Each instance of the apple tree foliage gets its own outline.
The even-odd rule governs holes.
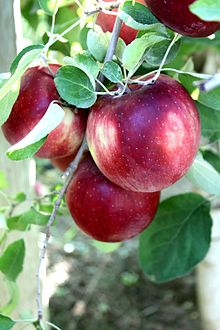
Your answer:
[[[200,86],[214,77],[195,71],[193,56],[196,51],[204,51],[210,47],[219,53],[220,45],[220,31],[215,33],[215,38],[193,38],[177,35],[162,24],[143,4],[127,1],[121,5],[119,16],[124,23],[134,29],[138,30],[136,39],[126,45],[122,38],[118,39],[114,55],[110,60],[105,61],[112,35],[112,32],[104,32],[100,26],[94,24],[96,16],[87,10],[87,15],[83,14],[82,8],[73,0],[54,1],[50,0],[28,0],[20,2],[22,13],[26,26],[36,31],[34,43],[21,51],[11,64],[10,73],[0,73],[0,126],[5,123],[18,96],[21,78],[25,71],[36,63],[44,63],[55,59],[62,64],[54,79],[56,87],[63,101],[73,106],[88,110],[96,101],[100,94],[106,93],[120,97],[128,80],[137,75],[142,76],[161,70],[179,81],[187,90],[196,102],[201,117],[202,138],[199,152],[186,176],[193,186],[192,190],[162,200],[155,218],[149,227],[139,235],[139,249],[138,253],[140,266],[149,278],[157,282],[164,282],[189,273],[206,255],[210,246],[212,221],[210,211],[220,193],[220,156],[218,152],[220,135],[220,86],[204,92]],[[0,193],[8,204],[0,207],[0,243],[1,247],[0,270],[11,287],[16,287],[16,280],[22,271],[25,254],[24,240],[20,239],[5,246],[7,236],[14,230],[21,231],[30,230],[33,225],[43,226],[47,224],[56,196],[52,194],[44,199],[34,199],[31,208],[24,213],[14,215],[15,208],[26,201],[27,197],[22,191],[15,196],[7,196],[4,190],[7,186],[4,173],[0,170]],[[22,160],[33,156],[44,143],[48,135],[63,119],[62,112],[56,104],[51,104],[47,112],[31,134],[8,150],[6,155],[13,160]],[[206,21],[220,21],[220,1],[197,0],[190,7],[191,12]],[[16,322],[7,316],[8,306],[0,306],[0,329],[7,330],[12,329]],[[108,252],[119,244],[113,246],[95,242],[94,245]],[[97,88],[100,75],[104,77],[101,92]],[[61,214],[66,212],[64,199],[60,209]],[[118,88],[112,92],[111,85],[116,83]],[[87,3],[82,1],[83,7]]]

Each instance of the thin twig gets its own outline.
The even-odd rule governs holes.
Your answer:
[[[37,300],[38,318],[39,322],[43,317],[43,310],[41,298],[41,289],[40,272],[43,261],[45,258],[47,248],[49,239],[51,234],[51,227],[53,224],[55,220],[57,213],[59,209],[64,195],[67,189],[72,178],[73,173],[74,173],[77,168],[82,156],[84,152],[87,148],[87,144],[86,139],[85,137],[78,152],[75,158],[71,164],[69,168],[68,176],[67,176],[62,188],[61,189],[57,199],[54,205],[54,207],[47,225],[46,228],[46,234],[42,249],[41,251],[39,265],[37,271],[36,278],[37,276],[37,296],[36,300]]]

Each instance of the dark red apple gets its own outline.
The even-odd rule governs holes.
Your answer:
[[[97,17],[96,24],[100,25],[103,31],[105,32],[110,31],[108,32],[112,32],[114,25],[116,17],[116,16],[100,12]],[[128,26],[124,23],[122,23],[121,31],[120,32],[120,36],[125,42],[127,44],[131,43],[136,37],[138,31]],[[144,0],[135,0],[140,3],[145,4]],[[105,0],[105,2],[110,2],[113,0]],[[117,9],[112,10],[117,12]]]
[[[70,156],[58,158],[54,158],[50,160],[52,164],[56,167],[61,171],[64,172],[68,167],[75,157],[76,155],[76,153],[72,154]]]
[[[53,100],[59,100],[60,98],[55,86],[53,77],[46,67],[38,66],[28,69],[22,78],[20,92],[18,97],[14,105],[11,113],[7,121],[2,128],[4,135],[10,144],[15,144],[27,135],[36,125],[46,112],[49,105]],[[86,121],[85,114],[81,111],[76,111],[73,109],[64,107],[65,116],[61,124],[49,134],[45,143],[37,153],[36,156],[44,158],[52,158],[68,156],[74,153],[79,147],[82,141],[85,129]],[[56,73],[60,66],[55,64],[50,65],[52,72]]]
[[[132,91],[120,97],[103,96],[99,98],[95,105],[91,109],[87,124],[87,140],[91,154],[101,172],[111,181],[125,189],[140,192],[148,192],[159,191],[171,185],[183,176],[187,171],[192,163],[197,152],[200,140],[200,119],[194,102],[184,88],[175,79],[162,74],[155,83]]]
[[[190,11],[188,6],[196,1],[194,0],[145,0],[146,4],[156,17],[164,24],[175,31],[183,35],[194,37],[205,37],[210,35],[214,33],[220,29],[220,22],[209,22],[202,20],[191,12]]]
[[[129,239],[141,232],[150,224],[156,212],[158,206],[160,193],[159,192],[151,193],[138,193],[125,190],[112,183],[99,171],[89,153],[87,152],[78,167],[68,188],[66,196],[67,205],[73,218],[82,231],[96,240],[107,242],[117,242]]]

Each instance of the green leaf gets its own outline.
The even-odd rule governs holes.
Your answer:
[[[56,8],[57,0],[38,0],[38,2],[41,8],[42,9],[46,12],[45,13],[51,16],[53,15]],[[59,8],[65,6],[72,5],[74,1],[72,0],[58,0],[58,6]]]
[[[13,106],[19,94],[20,85],[20,81],[17,81],[13,86],[11,90],[0,100],[0,122],[0,126],[4,124],[7,120],[11,112]]]
[[[154,45],[166,39],[164,36],[155,34],[157,33],[149,33],[147,34],[146,34],[140,38],[136,39],[127,46],[124,51],[122,60],[123,64],[124,67],[129,71],[134,69],[141,61],[147,49],[148,49]]]
[[[104,33],[99,29],[94,30],[90,29],[87,34],[87,45],[88,49],[95,59],[101,62],[104,60],[108,47],[108,38],[106,34]]]
[[[44,226],[48,223],[49,217],[50,215],[38,211],[34,208],[31,208],[31,209],[24,213],[23,214],[8,218],[7,221],[7,225],[10,230],[17,230],[24,231],[28,229],[29,225],[35,225]]]
[[[34,225],[45,226],[48,222],[50,216],[37,211],[36,209],[32,208],[30,210],[26,212],[20,217],[19,222],[25,224],[30,224]]]
[[[29,225],[28,225],[25,223],[23,223],[19,221],[21,217],[19,214],[18,216],[14,216],[7,218],[7,226],[9,230],[28,231],[27,230],[29,229]]]
[[[15,71],[12,75],[6,82],[0,90],[0,100],[2,100],[7,94],[15,84],[21,77],[26,70],[33,61],[37,59],[40,55],[42,51],[41,47],[40,49],[33,49],[25,53],[22,57],[17,64],[17,67]]]
[[[54,44],[50,46],[50,50],[58,51],[65,55],[65,56],[69,56],[71,52],[71,47],[70,43],[67,39],[63,38],[60,38],[59,40],[54,43]],[[42,39],[44,44],[46,44],[49,40],[49,32],[47,32],[43,35]]]
[[[99,250],[104,253],[110,253],[116,250],[120,247],[121,243],[106,243],[98,241],[93,241],[93,245]]]
[[[7,187],[8,186],[8,182],[7,181],[4,173],[2,173],[4,172],[0,170],[0,189],[3,189]]]
[[[51,16],[53,15],[56,8],[56,5],[57,1],[55,0],[38,0],[39,4],[41,8],[42,9],[46,12],[45,13]]]
[[[157,19],[156,18],[147,7],[137,2],[133,3],[133,1],[126,1],[119,12],[119,17],[124,21],[127,26],[129,26],[134,29],[139,30],[143,30],[149,27],[149,25],[156,24],[154,23],[159,23]]]
[[[20,149],[12,149],[14,146],[10,148],[7,152],[7,156],[12,160],[18,161],[19,160],[24,160],[33,157],[36,152],[42,147],[45,142],[47,138],[46,136],[44,139],[43,137],[40,141],[34,142],[36,143],[32,144]]]
[[[78,68],[70,65],[67,65],[60,68],[57,72],[56,76],[54,80],[56,87],[61,97],[68,103],[80,108],[88,108],[94,104],[97,98],[94,87],[91,82],[89,77],[85,72]]]
[[[162,61],[171,42],[171,38],[170,40],[163,40],[155,45],[154,45],[147,50],[143,58],[147,65],[147,67],[155,67],[159,66]],[[166,64],[172,61],[176,56],[179,50],[181,42],[181,40],[178,40],[173,46],[170,51],[169,54],[166,59],[165,64]],[[145,62],[144,65],[146,67]]]
[[[102,71],[103,75],[109,80],[112,82],[116,83],[122,81],[123,77],[121,68],[118,64],[113,61],[107,61],[104,65]]]
[[[157,282],[164,282],[186,274],[191,271],[193,267],[203,259],[208,251],[210,245],[212,220],[210,216],[210,203],[200,195],[191,193],[184,194],[172,197],[166,200],[161,203],[155,218],[148,228],[140,235],[139,258],[141,267],[148,277]]]
[[[24,241],[25,240],[21,239],[10,244],[6,249],[3,254],[0,258],[0,271],[6,276],[8,280],[12,281],[16,281],[18,275],[22,272],[23,268],[24,259],[25,253],[25,246]]]
[[[0,214],[0,230],[3,229],[3,230],[7,230],[8,229],[6,221],[5,214],[1,213]],[[1,239],[0,242],[1,244]]]
[[[193,163],[186,175],[187,179],[192,183],[198,187],[211,194],[220,195],[220,175],[214,168],[211,164],[204,160],[201,153],[199,153]]]
[[[73,57],[65,57],[64,59],[64,63],[68,64],[66,65],[71,65],[77,67],[83,71],[87,74],[95,88],[95,79],[97,78],[99,71],[99,67],[98,65],[92,57],[91,55],[83,54],[77,54]]]
[[[193,13],[203,20],[208,21],[220,21],[220,0],[214,0],[216,1],[210,0],[198,0],[194,2],[189,6],[191,12]]]
[[[201,121],[202,132],[202,136],[206,137],[210,143],[216,141],[220,139],[220,111],[209,108],[197,102],[197,106],[199,110]]]
[[[14,74],[18,66],[19,62],[25,54],[31,51],[36,49],[41,50],[44,48],[44,45],[38,44],[39,45],[34,45],[28,46],[21,51],[16,57],[13,61],[11,65],[10,70],[11,74]]]
[[[0,314],[0,329],[3,330],[8,330],[12,329],[15,324],[17,323],[12,320],[12,319],[7,316]]]
[[[198,91],[198,102],[210,108],[220,111],[220,87],[218,87],[208,92],[199,91],[195,84],[196,81],[200,81],[199,74],[196,78],[196,74],[189,75],[187,74],[179,74],[179,78],[184,87],[191,93],[195,90],[197,89]]]
[[[62,122],[65,115],[65,111],[57,104],[52,101],[46,112],[37,124],[23,139],[8,149],[7,154],[10,159],[16,160],[20,160],[25,159],[31,157],[38,151],[45,141],[48,134],[51,132]]]
[[[40,55],[42,51],[41,47],[40,49],[33,49],[25,53],[20,59],[18,63],[16,62],[17,67],[15,71],[11,76],[9,79],[4,82],[3,87],[1,84],[0,93],[0,107],[1,111],[0,122],[0,126],[2,126],[9,116],[14,103],[18,95],[18,91],[20,84],[20,79],[21,77],[33,61],[37,59]]]
[[[21,203],[25,201],[27,196],[26,195],[25,193],[21,192],[20,192],[16,194],[15,198],[16,202]]]
[[[116,58],[121,62],[122,62],[122,59],[124,51],[126,47],[126,45],[123,39],[119,38],[118,39],[118,40],[115,53]]]
[[[4,72],[6,73],[2,72],[4,73],[0,73],[0,87],[4,85],[5,84],[3,83],[11,77],[11,73],[9,72]]]
[[[199,95],[198,102],[199,102],[206,106],[214,109],[218,111],[220,111],[220,87],[219,87],[207,92],[203,92],[201,91]]]
[[[216,170],[217,171],[220,173],[220,158],[219,154],[216,153],[210,150],[203,150],[202,152],[203,158],[213,166]]]

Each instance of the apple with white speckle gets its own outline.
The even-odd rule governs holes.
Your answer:
[[[19,95],[12,109],[12,111],[7,121],[2,127],[3,133],[10,144],[15,144],[25,137],[37,124],[46,112],[51,102],[55,100],[60,102],[60,97],[54,83],[54,78],[48,68],[41,66],[37,66],[28,69],[22,77]],[[77,151],[82,141],[84,135],[86,123],[86,116],[85,112],[66,107],[64,108],[65,115],[63,120],[58,127],[53,130],[48,136],[46,141],[37,153],[36,156],[44,158],[56,158],[69,156]],[[54,64],[50,64],[50,68],[53,72],[55,74],[60,67],[60,65]]]
[[[174,79],[165,75],[160,75],[159,79],[153,84],[133,89],[131,92],[120,97],[102,96],[92,108],[88,118],[86,134],[90,151],[99,169],[109,180],[125,189],[140,192],[150,192],[159,191],[171,185],[178,180],[186,173],[193,161],[198,150],[200,139],[200,118],[194,102],[183,86]]]
[[[145,2],[149,8],[158,19],[164,24],[175,31],[183,35],[194,37],[205,37],[210,35],[214,33],[220,29],[220,22],[210,21],[205,21],[201,19],[190,11],[189,6],[197,0],[145,0]]]
[[[114,184],[105,177],[98,169],[88,151],[82,159],[76,172],[75,173],[66,193],[66,203],[75,222],[84,233],[97,240],[107,242],[120,242],[131,238],[135,236],[145,229],[149,225],[153,219],[157,210],[160,194],[159,192],[149,193],[138,193],[125,190]]]

